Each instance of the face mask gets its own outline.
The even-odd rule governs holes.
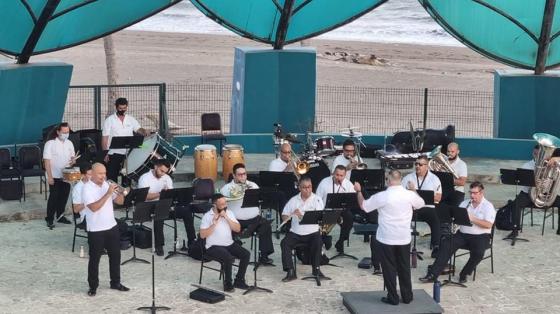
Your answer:
[[[68,139],[69,137],[69,133],[62,133],[60,134],[59,135],[59,139],[63,141]]]
[[[126,115],[125,114],[125,110],[117,110],[117,115],[122,116]]]

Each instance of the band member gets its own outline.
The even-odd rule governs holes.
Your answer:
[[[418,209],[425,205],[424,200],[415,193],[407,190],[401,186],[401,173],[397,170],[391,170],[388,175],[388,186],[387,190],[380,192],[365,200],[362,191],[361,185],[356,182],[354,186],[358,197],[358,202],[363,210],[367,212],[377,210],[379,214],[375,245],[374,245],[376,253],[379,257],[383,271],[384,282],[388,292],[387,297],[381,298],[382,302],[394,305],[399,305],[399,298],[397,293],[396,280],[398,275],[400,289],[403,303],[409,304],[413,298],[410,267],[410,244],[411,240],[410,223],[414,209]]]
[[[205,247],[209,255],[221,262],[223,266],[225,279],[224,282],[224,291],[229,292],[234,291],[234,288],[245,289],[249,288],[245,281],[245,275],[248,265],[250,257],[250,252],[237,243],[232,240],[232,232],[240,232],[241,226],[232,211],[227,209],[227,203],[225,197],[221,194],[216,194],[212,196],[213,208],[203,216],[200,226],[200,237],[206,240]],[[236,257],[240,260],[238,270],[234,283],[232,285],[232,265]]]
[[[321,198],[324,204],[326,204],[328,193],[353,193],[355,192],[353,184],[347,179],[346,175],[347,171],[345,166],[339,165],[335,167],[332,176],[325,178],[320,182],[316,192],[317,196]],[[349,239],[350,232],[353,226],[353,217],[351,209],[346,209],[341,215],[342,219],[340,235],[339,239],[335,245],[337,252],[342,253],[344,252],[344,241]]]
[[[320,263],[322,242],[318,224],[310,224],[300,225],[300,221],[306,211],[324,210],[323,200],[312,192],[312,180],[307,176],[303,175],[300,179],[298,185],[300,193],[291,198],[283,209],[282,220],[285,222],[291,218],[291,227],[289,231],[281,242],[283,270],[287,272],[286,276],[281,281],[286,282],[291,281],[297,278],[292,260],[292,250],[297,244],[304,243],[309,247],[313,275],[316,276],[324,277],[320,269]]]
[[[340,165],[344,166],[346,169],[346,179],[350,179],[351,175],[351,171],[357,167],[357,165],[363,163],[363,159],[356,157],[356,146],[353,140],[348,139],[343,142],[343,154],[338,156],[334,159],[332,167],[332,171],[334,172],[337,166]]]
[[[70,128],[67,122],[63,122],[57,126],[55,131],[51,135],[51,139],[46,142],[44,147],[43,154],[44,165],[49,186],[49,196],[47,204],[47,214],[45,219],[48,227],[52,229],[54,226],[54,221],[56,217],[60,223],[69,224],[72,223],[63,216],[70,191],[70,184],[63,181],[63,175],[62,171],[65,167],[72,166],[75,162],[75,153],[73,144],[69,139]]]
[[[82,176],[81,180],[78,181],[73,188],[72,193],[72,204],[74,214],[77,219],[76,224],[85,223],[85,206],[83,202],[82,193],[83,188],[84,184],[91,180],[92,172],[92,167],[89,162],[85,162],[80,165],[80,172]]]
[[[107,165],[107,178],[117,183],[119,173],[123,166],[127,151],[126,149],[109,149],[113,137],[124,136],[132,136],[134,131],[143,135],[147,135],[147,131],[143,129],[135,118],[130,115],[126,114],[128,107],[128,100],[125,98],[117,98],[115,104],[116,112],[105,119],[102,132],[102,149],[109,152],[108,153],[104,160]]]
[[[434,281],[441,273],[452,255],[460,248],[466,248],[470,251],[470,255],[469,259],[461,271],[459,277],[459,282],[463,283],[467,282],[467,276],[471,274],[483,258],[485,251],[488,247],[492,228],[496,214],[494,207],[484,196],[484,187],[482,183],[476,181],[470,184],[470,195],[471,199],[463,201],[459,206],[467,209],[469,218],[472,226],[461,226],[458,232],[454,235],[452,247],[448,237],[442,238],[441,249],[433,265],[428,271],[426,276],[419,279],[420,281],[425,283]]]
[[[260,253],[259,262],[263,264],[271,264],[272,260],[268,256],[274,252],[272,240],[272,232],[270,222],[261,216],[259,207],[252,207],[242,208],[243,198],[228,201],[228,207],[234,214],[242,229],[246,229],[249,234],[255,231],[258,233],[259,241],[259,249]],[[257,189],[260,187],[255,183],[247,180],[247,172],[244,164],[238,163],[233,166],[233,180],[221,188],[221,193],[231,198],[235,198],[242,197],[246,189]]]
[[[138,188],[149,188],[146,201],[158,201],[160,197],[161,191],[173,188],[173,182],[169,175],[167,174],[170,168],[170,163],[164,159],[160,159],[153,162],[153,169],[147,172],[140,177],[138,183]],[[155,251],[158,256],[163,256],[164,254],[163,248],[164,244],[164,237],[163,228],[164,220],[155,220],[154,225],[154,241]]]
[[[293,172],[293,165],[291,161],[292,153],[292,149],[290,143],[283,143],[280,147],[280,156],[270,162],[268,171],[281,172]]]
[[[95,163],[92,167],[92,175],[91,180],[84,184],[82,191],[82,200],[86,207],[84,210],[88,233],[89,255],[88,272],[89,296],[95,296],[99,281],[98,275],[100,258],[104,249],[106,250],[109,259],[110,281],[110,288],[122,291],[128,291],[130,289],[121,284],[120,271],[120,233],[114,215],[113,202],[123,205],[124,201],[124,196],[117,192],[117,185],[106,183],[106,169],[104,165],[100,163]]]
[[[442,193],[442,189],[440,180],[436,175],[429,171],[428,164],[428,158],[425,156],[419,156],[415,163],[415,172],[409,174],[402,179],[402,184],[406,189],[414,191],[419,190],[426,190],[434,192],[434,203],[437,204],[441,201]],[[431,256],[435,258],[438,252],[441,233],[440,226],[440,222],[436,212],[435,205],[426,205],[426,206],[416,211],[415,213],[417,221],[423,221],[427,223],[431,230],[431,240],[432,252]]]
[[[448,145],[447,149],[448,161],[455,172],[459,177],[458,179],[454,179],[454,193],[448,197],[446,203],[451,205],[458,206],[464,199],[465,194],[464,191],[464,186],[466,182],[468,174],[467,169],[467,165],[459,156],[460,151],[457,143],[453,142]]]

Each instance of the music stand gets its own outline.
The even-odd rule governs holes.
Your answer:
[[[285,197],[288,198],[296,194],[295,184],[296,180],[295,175],[291,172],[260,171],[259,174],[260,185],[261,189],[270,189],[270,191],[275,193],[276,197],[276,209],[277,213],[276,218],[276,226],[278,231],[278,218],[282,210],[279,203],[280,201],[278,195],[283,192]],[[279,232],[275,231],[277,239],[279,239]],[[265,201],[270,201],[270,199],[265,199]]]
[[[453,242],[454,234],[452,229],[454,224],[459,225],[468,226],[472,226],[469,218],[468,213],[466,208],[444,204],[440,204],[437,211],[438,216],[441,222],[449,223],[450,232],[449,257],[449,264],[451,265],[452,260],[453,248]],[[458,282],[453,281],[451,275],[451,270],[448,274],[448,279],[443,281],[441,286],[448,285],[454,285],[466,288],[466,285]]]
[[[358,208],[360,207],[357,202],[357,198],[356,193],[328,193],[325,208],[337,209],[342,211],[346,210],[350,210],[353,208]],[[351,258],[358,261],[358,258],[352,255],[341,252],[337,252],[337,254],[330,258],[331,260],[340,257],[346,257]]]
[[[110,149],[129,149],[124,160],[124,168],[126,171],[127,176],[128,174],[128,155],[132,150],[132,149],[140,147],[143,143],[144,137],[139,135],[135,135],[131,136],[120,136],[112,137],[111,140]],[[126,177],[123,175],[123,179]]]
[[[145,206],[141,206],[141,210],[140,216],[144,218],[147,214],[151,219],[153,225],[156,220],[166,220],[169,216],[169,209],[172,203],[172,199],[161,199],[163,200],[148,202],[144,202]],[[155,306],[155,253],[154,228],[152,228],[152,305],[137,308],[137,310],[148,310],[154,313],[158,310],[170,310],[170,308],[165,306]]]
[[[273,291],[269,289],[260,287],[257,286],[257,270],[260,265],[258,261],[257,255],[258,249],[258,238],[256,230],[253,230],[252,238],[251,239],[252,243],[254,259],[253,263],[254,265],[253,271],[254,275],[254,284],[247,289],[243,294],[247,294],[253,291],[260,291],[265,292],[272,293]],[[260,213],[260,208],[263,201],[262,197],[262,193],[260,189],[246,189],[245,192],[242,203],[241,208],[258,207]]]
[[[423,260],[423,256],[424,252],[422,251],[418,251],[416,247],[418,231],[417,230],[417,222],[416,211],[413,211],[413,217],[414,221],[413,228],[413,246],[410,253],[411,255],[411,267],[416,269],[417,265],[417,259]],[[434,191],[428,190],[416,190],[416,192],[424,201],[425,205],[434,205]]]
[[[343,210],[337,209],[333,209],[331,210],[306,211],[299,224],[303,225],[308,224],[315,224],[319,225],[320,229],[327,224],[336,224],[338,221]],[[330,277],[323,276],[319,277],[319,269],[314,269],[315,275],[304,277],[303,276],[302,280],[315,279],[317,286],[321,286],[321,279],[326,280],[331,280]],[[320,263],[320,260],[315,262]]]
[[[376,191],[382,191],[385,187],[385,169],[352,169],[350,180],[352,183],[359,182],[364,189],[368,189]]]
[[[455,190],[454,187],[454,176],[450,173],[448,172],[434,171],[431,173],[434,173],[439,179],[441,183],[442,193],[442,202],[447,199],[453,194]],[[447,203],[450,205],[454,205],[456,204],[451,204]]]
[[[521,220],[521,209],[518,209],[518,200],[517,195],[519,186],[527,186],[531,187],[535,186],[534,177],[534,170],[518,168],[516,170],[510,169],[500,169],[501,179],[502,183],[508,185],[515,185],[515,211],[519,211],[519,220]],[[515,245],[516,241],[528,242],[530,240],[518,237],[518,232],[522,227],[517,225],[517,220],[514,223],[514,232],[513,236],[504,238],[503,240],[511,240],[511,246]]]
[[[149,262],[145,260],[136,257],[136,252],[135,229],[134,227],[137,222],[142,226],[142,223],[150,220],[148,216],[142,216],[142,212],[137,212],[137,205],[143,206],[143,207],[148,205],[139,205],[145,203],[149,188],[143,188],[139,189],[135,189],[130,191],[125,198],[125,204],[132,204],[133,212],[133,219],[128,218],[128,209],[126,214],[125,221],[128,219],[132,221],[132,236],[133,256],[129,259],[121,263],[122,266],[131,261],[144,263],[149,264]]]
[[[188,254],[184,252],[177,252],[177,242],[178,238],[177,229],[177,216],[176,212],[175,207],[182,202],[188,203],[192,199],[193,189],[191,186],[186,188],[181,188],[169,189],[161,191],[160,196],[160,200],[169,199],[172,201],[173,209],[173,220],[174,238],[174,242],[173,251],[169,251],[167,256],[163,259],[165,260],[176,255],[188,256]]]

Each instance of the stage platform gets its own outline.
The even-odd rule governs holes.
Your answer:
[[[410,304],[401,303],[397,306],[388,304],[381,302],[381,298],[386,296],[387,291],[368,291],[342,292],[343,303],[350,313],[355,314],[372,314],[374,313],[381,314],[385,313],[400,314],[443,313],[443,310],[440,305],[435,302],[430,295],[423,290],[419,289],[413,290],[414,298]]]

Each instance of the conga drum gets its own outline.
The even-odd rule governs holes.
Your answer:
[[[228,144],[223,147],[222,156],[222,170],[224,182],[228,182],[229,175],[233,172],[233,166],[238,163],[244,163],[244,154],[242,145],[232,144]]]
[[[217,176],[217,168],[218,164],[217,157],[216,148],[214,145],[204,144],[195,147],[194,157],[195,171],[195,178],[209,178],[216,182]]]

